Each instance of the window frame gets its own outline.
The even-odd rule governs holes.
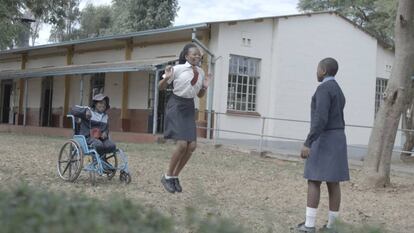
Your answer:
[[[254,116],[257,111],[257,107],[258,85],[260,77],[260,71],[261,59],[257,58],[250,57],[232,54],[230,54],[229,65],[228,83],[227,106],[227,111],[235,113],[253,113]]]

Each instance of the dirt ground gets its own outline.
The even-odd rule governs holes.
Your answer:
[[[183,219],[186,213],[186,207],[193,206],[203,215],[216,214],[227,217],[247,228],[249,232],[289,232],[291,227],[304,220],[306,181],[302,178],[303,164],[253,156],[223,147],[216,149],[212,145],[201,144],[183,172],[181,178],[184,192],[180,194],[170,194],[165,192],[160,183],[160,177],[167,167],[173,144],[118,144],[129,155],[129,164],[132,175],[132,182],[128,185],[121,184],[118,179],[109,181],[103,177],[99,177],[97,186],[93,187],[89,183],[87,174],[83,171],[76,183],[66,183],[58,177],[56,169],[57,154],[65,139],[45,137],[8,134],[0,134],[0,185],[9,185],[20,180],[34,186],[71,193],[83,193],[92,197],[105,200],[115,195],[120,195],[147,206],[153,206],[167,215],[171,215],[178,219]],[[341,216],[344,222],[354,224],[380,224],[389,232],[398,232],[407,233],[414,231],[414,177],[393,175],[392,179],[393,187],[379,190],[367,190],[357,184],[361,176],[359,170],[351,170],[352,181],[342,185],[343,197]],[[327,191],[324,187],[318,217],[318,226],[325,224],[327,216]]]

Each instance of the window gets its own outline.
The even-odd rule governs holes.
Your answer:
[[[375,116],[378,111],[380,106],[383,101],[383,95],[386,89],[388,81],[387,79],[377,78],[376,80],[376,84],[375,101]]]
[[[260,77],[260,72],[259,68],[260,60],[258,59],[233,55],[231,55],[230,60],[229,70],[228,85],[228,92],[227,109],[231,110],[249,112],[255,112],[256,110],[257,84]]]
[[[94,96],[101,93],[102,94],[104,93],[105,81],[105,73],[98,73],[91,76],[91,93],[90,100],[92,104],[92,100],[93,96]]]

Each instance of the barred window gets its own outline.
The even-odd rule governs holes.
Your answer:
[[[260,59],[239,56],[235,55],[231,55],[230,60],[229,70],[228,85],[228,90],[227,109],[231,110],[249,112],[255,112],[256,108],[257,88],[258,80],[260,77]]]
[[[376,84],[375,101],[375,115],[376,115],[379,109],[379,108],[383,101],[383,94],[385,91],[387,87],[388,80],[386,79],[381,78],[377,78],[376,80]]]

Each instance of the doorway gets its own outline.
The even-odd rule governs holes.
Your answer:
[[[1,123],[9,123],[10,121],[10,116],[11,106],[10,104],[11,100],[11,96],[13,87],[13,83],[12,80],[6,80],[1,82],[1,104],[0,109],[1,107]]]
[[[47,77],[42,79],[42,90],[41,103],[40,116],[41,114],[40,121],[40,125],[43,126],[48,127],[52,126],[52,109],[53,89],[53,77]]]

